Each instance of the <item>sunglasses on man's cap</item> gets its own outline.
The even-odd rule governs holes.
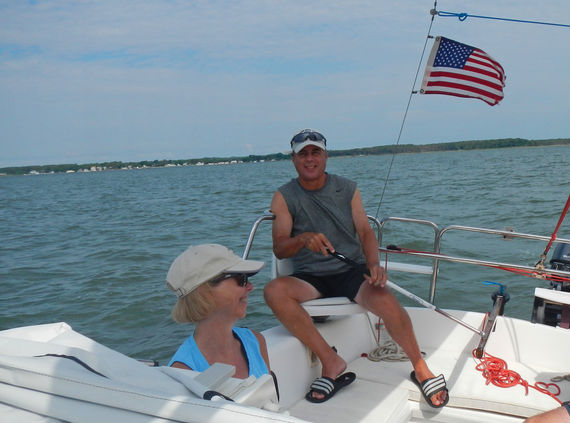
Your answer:
[[[294,148],[295,144],[298,144],[307,141],[312,141],[321,143],[326,146],[326,139],[323,135],[318,132],[309,129],[305,129],[294,136],[291,141],[291,148]]]

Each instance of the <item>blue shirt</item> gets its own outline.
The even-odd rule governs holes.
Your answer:
[[[249,376],[259,377],[264,374],[268,374],[269,371],[260,351],[259,343],[255,335],[251,330],[246,328],[234,327],[233,330],[234,333],[240,341],[245,351],[249,369]],[[178,349],[168,364],[169,367],[175,362],[180,362],[186,365],[196,371],[203,371],[210,367],[210,365],[205,358],[199,349],[192,334]]]

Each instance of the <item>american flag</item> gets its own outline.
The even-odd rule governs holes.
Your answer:
[[[504,98],[503,91],[506,78],[503,68],[497,61],[480,49],[440,36],[437,36],[435,41],[426,66],[420,93],[425,94],[440,94],[481,99],[492,106],[497,104]]]

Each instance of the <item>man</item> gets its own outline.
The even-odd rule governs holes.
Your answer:
[[[300,303],[322,297],[345,296],[382,318],[393,339],[404,349],[413,366],[412,379],[420,388],[427,402],[433,407],[442,407],[449,401],[443,376],[434,377],[420,353],[409,316],[386,286],[387,279],[386,271],[379,263],[378,244],[363,207],[361,196],[354,182],[326,172],[327,153],[325,136],[315,131],[307,129],[295,135],[291,140],[292,158],[298,177],[278,189],[272,198],[271,209],[275,216],[272,233],[274,254],[279,258],[293,258],[294,275],[280,277],[269,282],[264,291],[266,301],[283,325],[318,356],[322,365],[322,377],[315,381],[306,397],[310,402],[323,402],[354,379],[342,374],[348,365],[325,341]],[[356,269],[329,255],[337,248],[344,255],[362,264],[363,269]]]

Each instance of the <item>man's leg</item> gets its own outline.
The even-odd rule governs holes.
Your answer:
[[[265,300],[276,316],[283,325],[287,329],[310,349],[319,359],[322,365],[322,376],[335,378],[346,369],[346,363],[327,343],[318,331],[309,315],[300,303],[321,297],[319,293],[312,285],[297,278],[285,276],[269,281],[264,290]]]
[[[371,312],[382,318],[390,335],[395,342],[400,345],[410,360],[415,372],[417,378],[420,383],[429,378],[433,378],[434,374],[431,372],[422,356],[413,331],[411,320],[408,314],[400,304],[397,299],[387,287],[382,288],[373,286],[367,283],[363,283],[360,288],[355,298],[355,301]],[[444,403],[446,392],[440,392],[431,397],[432,402],[436,405]]]

